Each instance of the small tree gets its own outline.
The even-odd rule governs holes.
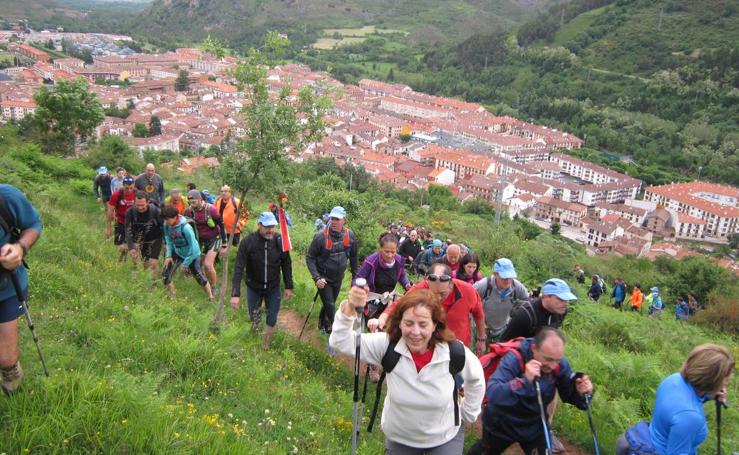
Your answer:
[[[156,136],[161,134],[162,133],[161,128],[161,122],[157,115],[152,115],[150,118],[148,134],[150,136]]]
[[[149,131],[146,126],[142,123],[135,123],[133,128],[132,131],[132,135],[135,137],[141,138],[149,136]]]
[[[300,90],[297,103],[288,99],[292,88],[287,84],[273,101],[270,95],[266,78],[269,65],[273,63],[269,57],[281,55],[290,42],[275,32],[269,32],[265,37],[263,46],[259,49],[250,49],[241,63],[234,71],[234,76],[248,101],[242,111],[245,115],[245,135],[237,143],[236,152],[222,157],[221,164],[215,171],[217,179],[231,186],[235,194],[239,194],[240,201],[237,213],[244,209],[244,202],[251,191],[257,189],[268,194],[274,194],[279,187],[287,164],[287,150],[292,149],[301,149],[306,143],[319,141],[325,127],[321,117],[330,104],[329,98],[317,96],[308,85]],[[211,328],[218,331],[223,318],[225,303],[226,282],[228,275],[228,254],[233,238],[233,234],[239,217],[235,217],[225,255],[219,304]]]
[[[392,67],[391,67],[388,72],[386,77],[386,81],[388,82],[392,82],[395,80],[394,71]]]
[[[560,224],[556,222],[553,222],[550,227],[550,231],[552,235],[559,235],[561,228]]]
[[[221,41],[216,38],[214,38],[209,34],[204,40],[201,46],[202,49],[219,59],[223,58],[226,54],[226,50]]]
[[[175,91],[183,92],[189,90],[189,73],[185,70],[180,70],[178,76],[175,81]]]
[[[32,119],[33,130],[37,135],[39,141],[46,152],[54,151],[69,154],[73,153],[77,143],[85,140],[104,119],[103,109],[94,92],[88,91],[84,80],[79,78],[72,81],[60,80],[52,87],[43,86],[33,95],[37,107]]]

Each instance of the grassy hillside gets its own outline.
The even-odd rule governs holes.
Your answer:
[[[26,327],[21,323],[23,364],[28,376],[22,392],[9,399],[0,399],[0,453],[243,453],[248,454],[347,453],[350,443],[352,376],[342,363],[280,331],[270,352],[262,352],[257,338],[249,332],[246,313],[227,312],[227,322],[220,336],[211,335],[207,328],[215,310],[192,279],[177,276],[178,298],[169,302],[160,284],[152,285],[150,275],[128,264],[118,265],[113,244],[102,239],[102,209],[94,202],[89,185],[95,171],[77,161],[42,156],[33,147],[20,143],[7,128],[0,137],[0,180],[21,187],[41,213],[46,230],[29,257],[32,284],[30,305],[52,378],[44,378]],[[677,369],[693,345],[709,341],[727,344],[739,357],[739,344],[725,336],[690,324],[680,326],[666,313],[662,321],[620,312],[581,300],[567,318],[568,354],[575,368],[590,373],[597,388],[594,413],[604,454],[610,451],[618,434],[635,421],[648,417],[659,380]],[[585,259],[582,250],[552,236],[532,231],[522,232],[526,224],[504,223],[498,229],[490,224],[490,215],[471,215],[455,211],[408,209],[416,204],[399,202],[395,193],[350,193],[334,183],[342,181],[328,171],[318,178],[307,167],[288,184],[289,206],[297,223],[293,233],[296,297],[284,306],[305,315],[315,290],[303,264],[303,254],[313,231],[309,212],[341,202],[350,210],[350,224],[362,238],[376,238],[377,220],[402,219],[430,226],[440,235],[466,239],[479,254],[513,257],[523,280],[532,285],[554,274],[566,277],[574,262]],[[591,258],[584,262],[587,269],[622,275],[629,281],[669,283],[647,260]],[[561,405],[554,425],[562,436],[588,451],[591,446],[585,413]],[[737,409],[724,412],[724,448],[735,448],[739,442]],[[381,432],[363,436],[361,454],[381,453]],[[206,175],[194,177],[200,187],[214,187]],[[731,383],[732,397],[739,393],[739,380]],[[702,450],[714,452],[711,436]],[[712,420],[712,406],[706,406],[708,416]],[[584,298],[584,287],[574,291]],[[254,202],[255,212],[265,206]]]
[[[81,12],[65,6],[54,0],[29,0],[21,2],[17,0],[0,0],[0,25],[3,21],[10,22],[14,22],[20,19],[29,19],[33,21],[47,19],[55,15],[75,17],[79,19],[82,15]]]

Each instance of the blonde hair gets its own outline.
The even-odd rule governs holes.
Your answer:
[[[680,371],[681,376],[697,390],[701,394],[716,392],[720,390],[726,377],[728,377],[733,371],[735,366],[735,362],[731,355],[730,351],[725,347],[720,345],[708,343],[695,347],[691,352],[686,360],[683,364]]]

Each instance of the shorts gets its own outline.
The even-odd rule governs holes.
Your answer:
[[[114,232],[114,245],[121,245],[126,243],[125,224],[121,224],[116,221]]]
[[[213,251],[214,252],[219,252],[222,242],[220,235],[212,239],[200,239],[201,255],[205,255],[209,252]]]
[[[164,284],[169,285],[175,272],[183,264],[183,258],[174,253],[172,256],[173,261],[172,265],[165,267],[162,273]],[[208,282],[202,270],[200,257],[197,257],[194,261],[190,263],[189,268],[192,275],[201,286],[205,286]]]
[[[162,246],[163,240],[161,237],[151,241],[145,241],[140,244],[140,252],[143,260],[158,259],[162,250]]]
[[[23,308],[21,303],[15,294],[13,296],[1,302],[0,303],[0,323],[6,323],[18,319],[24,313]],[[27,287],[23,292],[23,298],[27,300],[28,292]],[[8,284],[12,286],[9,282]]]

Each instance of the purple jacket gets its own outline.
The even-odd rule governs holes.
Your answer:
[[[375,288],[375,276],[377,268],[380,267],[380,257],[377,251],[366,258],[358,272],[355,278],[366,278],[370,292],[374,292]],[[395,256],[395,261],[398,266],[398,273],[396,279],[406,289],[411,285],[406,275],[404,265],[404,258],[397,253]]]

